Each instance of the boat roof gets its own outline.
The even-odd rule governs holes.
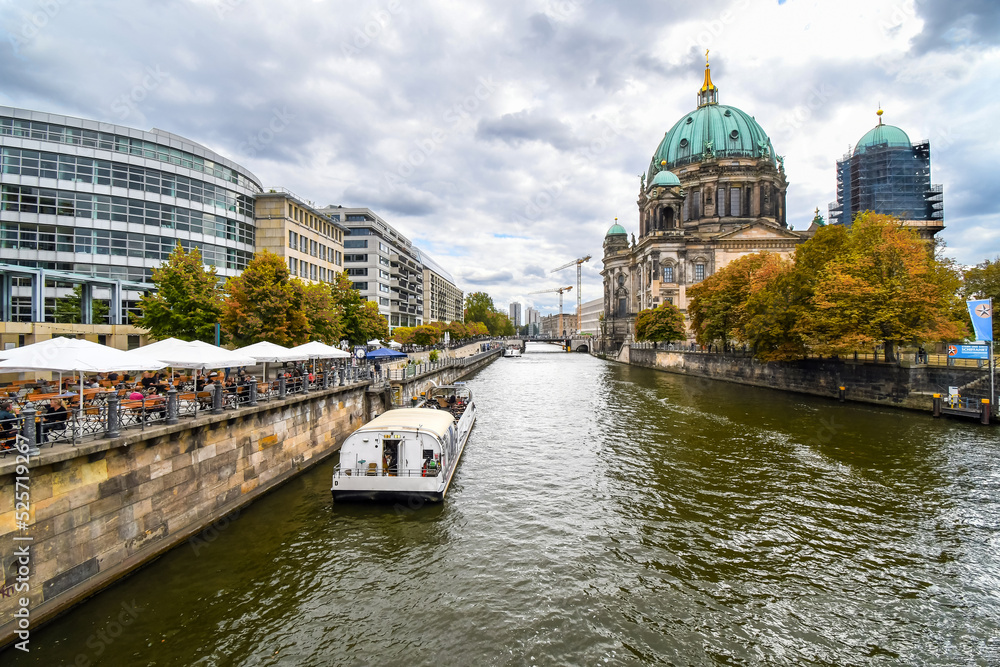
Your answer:
[[[432,433],[442,438],[453,424],[453,416],[448,412],[422,408],[403,408],[390,410],[377,417],[355,431],[356,432],[389,431],[408,431],[419,430]]]

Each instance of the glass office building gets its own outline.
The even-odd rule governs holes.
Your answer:
[[[0,149],[2,156],[0,215],[0,262],[4,265],[140,283],[149,283],[153,268],[160,265],[179,242],[187,251],[198,247],[205,263],[216,267],[221,277],[236,276],[253,257],[255,243],[254,196],[262,191],[260,181],[250,171],[194,142],[161,130],[144,131],[102,122],[0,106]],[[25,297],[18,292],[22,279],[13,274],[9,288],[12,302],[8,318],[19,322],[30,318],[20,306]],[[46,281],[46,301],[55,296],[51,290],[67,287]],[[133,304],[139,293],[134,290],[125,292],[126,305]]]

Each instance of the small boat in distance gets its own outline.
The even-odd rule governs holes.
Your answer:
[[[334,468],[332,490],[333,500],[392,500],[413,499],[441,501],[447,492],[476,418],[476,409],[470,389],[461,383],[432,388],[423,407],[389,410],[358,429],[345,440],[340,450],[340,463]]]
[[[511,345],[506,347],[504,351],[504,357],[511,358],[518,358],[522,356],[522,351],[520,345]]]

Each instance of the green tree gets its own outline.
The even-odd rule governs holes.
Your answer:
[[[198,340],[214,343],[216,323],[220,322],[222,311],[222,294],[215,268],[203,265],[200,251],[196,247],[188,254],[179,243],[165,263],[152,271],[152,281],[156,287],[155,291],[144,294],[139,301],[140,314],[136,319],[137,325],[150,331],[150,337],[158,340],[174,337],[184,340]]]
[[[843,252],[829,262],[817,281],[811,307],[803,316],[802,327],[812,349],[822,354],[837,354],[884,345],[886,361],[894,360],[894,349],[901,344],[917,344],[930,341],[954,340],[965,336],[967,332],[958,295],[961,284],[960,276],[951,264],[940,259],[931,247],[897,219],[886,215],[865,212],[857,215],[848,234],[848,240]]]
[[[337,275],[335,282],[331,286],[334,305],[341,318],[342,335],[351,345],[362,345],[372,338],[366,335],[366,316],[364,312],[366,301],[359,291],[354,288],[352,282],[344,271]]]
[[[303,304],[310,331],[310,338],[331,345],[338,343],[343,338],[343,329],[341,315],[337,307],[331,286],[323,283],[300,284],[303,297]]]
[[[369,340],[376,339],[384,341],[389,339],[388,321],[384,315],[380,313],[378,304],[372,301],[365,301],[359,313],[358,321],[359,325],[359,329],[357,333],[360,334],[361,344]]]
[[[991,261],[987,260],[965,271],[962,293],[965,299],[981,299],[992,298],[994,306],[1000,304],[1000,257]],[[1000,333],[1000,317],[994,316],[993,321],[994,340],[998,340]]]
[[[635,331],[636,339],[640,341],[667,342],[682,340],[686,337],[686,329],[684,316],[676,306],[668,302],[664,302],[658,308],[642,310],[638,313],[635,320]]]
[[[294,346],[308,341],[310,331],[304,305],[302,283],[289,277],[289,270],[283,259],[270,251],[264,250],[256,255],[241,275],[227,281],[222,324],[230,340],[239,347],[265,340],[284,346]]]
[[[82,323],[82,284],[75,285],[72,292],[64,297],[57,299],[55,303],[54,318],[57,323]],[[106,301],[91,299],[92,316],[91,323],[96,324],[104,324],[107,320],[110,309]]]
[[[394,340],[402,345],[408,345],[414,343],[415,328],[411,327],[396,327],[393,331],[393,340]]]
[[[467,295],[465,301],[465,314],[464,319],[466,323],[477,322],[486,323],[488,318],[489,314],[496,311],[492,298],[486,292],[474,292]]]

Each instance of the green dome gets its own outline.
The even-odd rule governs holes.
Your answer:
[[[911,143],[907,134],[901,129],[895,126],[880,123],[862,137],[855,148],[854,154],[863,153],[868,149],[882,146],[893,147],[900,147],[911,148]]]
[[[743,157],[766,158],[776,167],[775,154],[769,137],[753,118],[737,108],[719,104],[706,104],[683,117],[666,133],[651,161],[650,176],[664,169],[671,169],[676,166],[702,161],[710,157],[723,158]]]
[[[680,186],[681,184],[677,176],[669,171],[665,170],[657,173],[651,182],[651,186],[664,186],[669,187]]]
[[[617,223],[615,223],[607,232],[606,236],[619,235],[627,235],[627,232],[624,227]]]

